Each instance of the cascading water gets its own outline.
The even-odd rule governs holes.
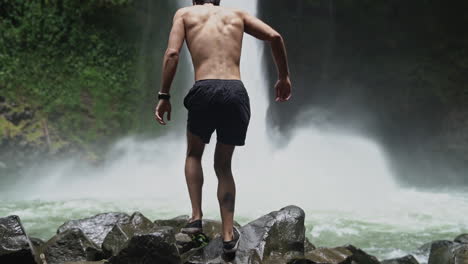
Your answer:
[[[352,243],[381,258],[401,256],[434,239],[451,239],[454,235],[468,231],[468,200],[466,194],[429,193],[400,189],[394,182],[386,162],[384,152],[378,144],[367,139],[335,129],[332,124],[316,126],[311,123],[310,117],[318,113],[304,112],[298,118],[303,125],[292,129],[294,133],[287,145],[280,148],[274,147],[281,137],[267,125],[267,105],[276,102],[266,94],[268,87],[262,67],[263,43],[247,35],[244,40],[241,68],[242,78],[250,96],[252,115],[245,146],[236,148],[233,163],[233,171],[237,185],[236,219],[242,223],[290,204],[295,204],[305,209],[306,213],[307,236],[318,246],[335,246]],[[32,169],[7,193],[0,194],[3,203],[0,207],[0,216],[14,214],[20,215],[30,235],[49,238],[61,223],[69,219],[83,217],[106,211],[120,211],[131,212],[137,210],[152,218],[172,217],[190,212],[190,205],[184,177],[186,111],[183,115],[174,117],[167,129],[169,133],[155,140],[144,141],[128,138],[119,141],[108,155],[107,163],[99,168],[85,167],[81,163],[71,160]],[[216,194],[216,177],[213,170],[213,157],[217,134],[213,134],[210,144],[206,147],[203,161],[205,180],[203,203],[206,218],[219,218]],[[222,5],[245,8],[252,14],[256,15],[257,1],[247,0],[230,1],[224,0]],[[184,47],[185,64],[189,64],[187,51]],[[179,1],[180,5],[187,5],[187,1]],[[289,104],[294,104],[294,89],[293,96]],[[184,89],[188,92],[191,82]],[[172,107],[183,107],[181,103]],[[420,260],[425,261],[425,257],[420,256]]]

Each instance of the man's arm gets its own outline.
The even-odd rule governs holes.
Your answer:
[[[183,17],[184,10],[179,9],[174,16],[173,23],[169,38],[168,45],[167,49],[164,56],[162,71],[163,71],[162,78],[162,82],[161,93],[169,93],[170,88],[174,78],[176,72],[179,59],[179,54],[185,38],[185,31]]]
[[[285,45],[282,36],[276,31],[268,25],[259,19],[242,11],[242,13],[244,24],[244,31],[249,34],[261,40],[269,41],[271,45],[272,51],[278,71],[278,80],[275,86],[276,96],[275,100],[281,102],[288,101],[291,97],[291,83],[289,77],[289,70]]]
[[[166,51],[164,57],[162,69],[163,72],[162,77],[162,85],[160,92],[163,93],[169,94],[170,89],[176,72],[179,59],[179,54],[185,38],[185,31],[183,17],[183,10],[179,9],[176,13],[173,20],[173,24],[169,38],[167,50]],[[164,114],[167,113],[167,119],[171,121],[171,105],[169,101],[165,99],[160,99],[156,107],[155,114],[156,119],[161,125],[166,125],[166,122],[164,120]]]

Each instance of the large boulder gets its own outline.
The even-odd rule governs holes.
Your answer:
[[[440,241],[435,241],[424,245],[420,250],[424,250],[429,246],[430,250],[429,251],[429,255],[428,264],[446,264],[450,263],[451,260],[453,255],[453,249],[459,245],[460,244],[452,241],[444,240],[438,240]]]
[[[155,227],[154,230],[142,233],[135,233],[130,240],[129,239],[115,257],[114,256],[109,259],[109,263],[114,264],[140,264],[153,263],[176,264],[180,264],[181,262],[180,256],[175,242],[174,231],[172,227]]]
[[[92,241],[100,248],[104,240],[107,235],[116,224],[120,224],[128,222],[130,218],[130,216],[124,213],[104,213],[88,218],[73,220],[69,221],[59,227],[57,233],[62,233],[68,230],[73,229],[79,229]]]
[[[356,246],[350,245],[346,245],[345,248],[352,252],[352,256],[350,258],[352,262],[359,264],[380,264],[380,261],[374,256],[368,254],[361,249],[354,247]]]
[[[351,262],[350,260],[353,253],[345,247],[337,247],[335,248],[320,248],[310,251],[305,254],[305,259],[306,259],[315,263],[339,264],[347,264]]]
[[[429,259],[428,264],[468,264],[468,244],[455,243],[451,245],[447,245],[443,247],[435,248],[433,251],[432,248]]]
[[[31,243],[24,229],[18,216],[9,216],[4,218],[0,218],[0,263],[17,263],[32,264],[36,263],[34,259],[34,256]]]
[[[307,264],[311,263],[316,264],[378,264],[380,263],[377,258],[351,245],[346,245],[346,246],[331,248],[319,248],[306,252],[303,259],[294,259],[287,264]]]
[[[43,245],[41,251],[41,259],[50,264],[58,264],[66,262],[89,261],[93,261],[102,259],[102,253],[97,245],[96,245],[79,229],[69,229],[56,235]]]
[[[188,215],[182,215],[174,218],[161,220],[155,220],[154,223],[155,225],[160,226],[168,226],[172,227],[175,233],[181,232],[180,231],[180,229],[186,225],[190,218]]]
[[[403,257],[390,259],[384,260],[380,263],[385,264],[419,264],[419,263],[416,258],[412,255],[408,255]]]
[[[316,249],[316,246],[310,242],[310,241],[306,236],[304,243],[304,252],[308,252]]]
[[[130,240],[135,233],[142,233],[147,232],[153,229],[156,225],[151,221],[139,212],[135,212],[129,219],[127,222],[114,224],[114,226],[105,238],[102,244],[102,248],[105,255],[107,257],[115,256],[123,247],[128,240]]]
[[[222,222],[214,220],[206,219],[202,220],[203,231],[205,235],[212,239],[220,236],[222,231]],[[179,233],[181,228],[185,226],[188,222],[190,218],[188,215],[182,215],[171,219],[163,220],[157,220],[153,222],[158,226],[169,226],[173,227],[175,232]],[[240,223],[234,222],[234,226],[240,227]]]
[[[296,257],[302,257],[304,253],[305,229],[304,222],[305,218],[305,214],[303,210],[296,206],[289,206],[277,211],[272,212],[251,222],[240,229],[242,236],[236,256],[236,262],[248,264],[253,263],[286,263],[287,261]],[[187,263],[221,263],[222,245],[222,238],[220,237],[213,240],[204,248],[195,254],[189,257]]]
[[[448,240],[438,240],[430,242],[424,244],[420,247],[417,249],[416,253],[420,255],[430,256],[431,249],[434,250],[438,249],[440,247],[451,246],[455,244],[455,242]]]
[[[462,234],[458,236],[454,239],[454,241],[459,243],[468,244],[468,234]]]

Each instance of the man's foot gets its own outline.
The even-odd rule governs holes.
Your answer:
[[[188,222],[182,229],[181,227],[181,232],[190,235],[199,234],[203,232],[202,225],[202,220],[194,220],[196,221]]]
[[[231,261],[235,258],[236,254],[239,244],[241,236],[241,234],[238,228],[234,226],[233,229],[233,239],[230,241],[223,241],[223,256],[222,256],[225,261]]]

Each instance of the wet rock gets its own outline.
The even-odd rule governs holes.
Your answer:
[[[305,253],[316,249],[316,246],[311,243],[307,237],[306,236],[304,243],[304,251]]]
[[[80,229],[72,228],[58,234],[45,243],[42,247],[41,252],[41,258],[49,264],[57,264],[66,262],[89,261],[93,261],[102,259],[102,254],[100,250]]]
[[[183,254],[197,247],[198,246],[196,242],[192,240],[192,239],[189,235],[182,233],[177,233],[175,236],[176,244],[179,250],[179,254]]]
[[[33,254],[35,256],[36,262],[41,263],[40,258],[41,250],[43,246],[45,243],[42,239],[31,237],[29,238],[31,243]]]
[[[412,255],[408,255],[400,258],[396,258],[392,259],[384,260],[380,263],[385,264],[419,264],[419,263],[416,258]]]
[[[135,233],[143,233],[152,230],[156,225],[151,221],[139,212],[135,212],[128,220],[127,222],[114,224],[114,226],[105,238],[102,244],[102,248],[105,255],[107,257],[115,256],[123,247],[128,240],[130,240]]]
[[[238,251],[236,255],[236,263],[285,263],[289,260],[303,256],[304,252],[305,230],[304,222],[305,214],[303,210],[296,206],[289,206],[277,211],[272,212],[251,222],[240,229],[242,235]],[[221,261],[222,245],[222,238],[216,238],[210,242],[207,246],[188,258],[188,263],[217,263]]]
[[[33,237],[30,237],[31,245],[34,247],[39,248],[43,245],[46,244],[44,243],[46,242],[41,239]]]
[[[460,244],[452,241],[437,241],[431,245],[431,247],[429,257],[428,264],[453,264],[454,258],[454,253],[457,248],[464,244]]]
[[[137,233],[128,241],[126,243],[123,248],[117,255],[110,258],[108,263],[115,264],[126,264],[149,263],[180,264],[181,261],[178,250],[175,243],[174,231],[172,227],[156,227],[154,230],[148,233]]]
[[[468,264],[468,244],[463,244],[455,243],[451,245],[447,245],[436,248],[431,249],[431,251],[429,259],[428,264]]]
[[[101,264],[108,263],[104,260],[100,260],[102,261],[86,261],[70,262],[66,262],[63,264]]]
[[[463,234],[458,236],[453,240],[458,243],[468,244],[468,234]]]
[[[450,264],[468,264],[468,244],[463,244],[454,247],[452,253],[453,251],[453,256],[452,260]]]
[[[362,250],[352,245],[346,245],[345,248],[352,252],[352,256],[350,258],[352,262],[360,264],[380,264],[380,261],[374,256],[368,254]]]
[[[171,219],[163,220],[158,220],[154,221],[154,225],[155,224],[158,226],[169,226],[173,228],[175,233],[181,232],[180,231],[180,229],[189,221],[190,217],[187,215],[182,215]]]
[[[428,244],[430,244],[430,248],[428,264],[448,264],[452,258],[453,252],[452,252],[455,247],[460,244],[455,242],[446,240],[438,240],[440,241],[435,241],[431,243]],[[427,244],[423,246],[423,247],[427,248]]]
[[[290,261],[286,264],[317,264],[312,261],[307,259],[306,259],[294,259]]]
[[[306,252],[304,258],[300,258],[294,259],[288,262],[288,264],[353,264],[378,264],[380,263],[376,257],[372,256],[357,248],[351,245],[345,245],[347,246],[332,248],[318,248],[308,252]]]
[[[203,231],[205,235],[212,239],[220,236],[222,232],[222,222],[214,220],[206,219],[202,220]],[[166,220],[156,220],[154,223],[159,226],[169,226],[173,227],[175,232],[178,233],[180,232],[180,229],[186,225],[190,218],[188,215],[182,215],[175,218],[170,219]],[[240,227],[240,223],[234,222],[234,226]]]
[[[429,255],[431,251],[431,248],[434,247],[434,251],[435,250],[440,247],[442,247],[454,245],[454,243],[453,241],[445,240],[437,240],[425,244],[418,248],[417,253],[423,255]]]
[[[0,218],[0,263],[14,263],[31,264],[35,263],[31,244],[29,239],[26,234],[24,229],[18,216],[9,216],[4,218]]]
[[[337,247],[335,248],[321,248],[310,251],[305,254],[305,259],[306,259],[315,263],[339,264],[351,264],[351,257],[353,254],[351,251],[344,247]]]
[[[127,223],[131,217],[124,213],[103,213],[92,217],[76,220],[72,220],[67,222],[58,228],[57,233],[61,233],[67,231],[67,230],[76,228],[82,230],[85,235],[99,247],[101,247],[104,240],[107,235],[112,229],[116,224],[120,224]]]

